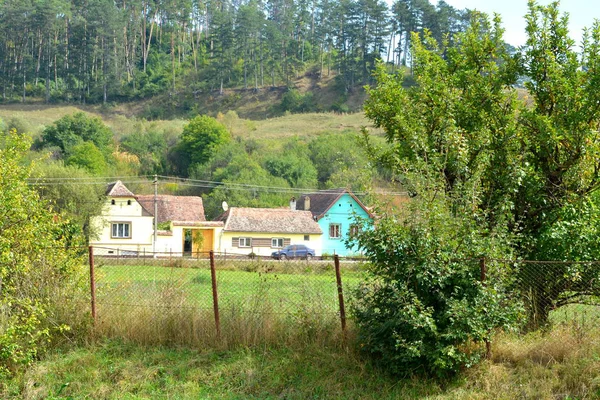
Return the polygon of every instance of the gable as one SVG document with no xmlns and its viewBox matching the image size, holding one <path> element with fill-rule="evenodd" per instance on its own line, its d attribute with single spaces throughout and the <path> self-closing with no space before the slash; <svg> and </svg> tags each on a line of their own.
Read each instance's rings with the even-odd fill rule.
<svg viewBox="0 0 600 400">
<path fill-rule="evenodd" d="M 308 209 L 316 220 L 322 219 L 333 207 L 339 208 L 337 212 L 347 213 L 349 217 L 356 213 L 364 217 L 373 218 L 372 214 L 354 194 L 345 189 L 334 189 L 307 194 L 303 194 L 297 203 L 298 210 L 304 210 Z"/>
</svg>

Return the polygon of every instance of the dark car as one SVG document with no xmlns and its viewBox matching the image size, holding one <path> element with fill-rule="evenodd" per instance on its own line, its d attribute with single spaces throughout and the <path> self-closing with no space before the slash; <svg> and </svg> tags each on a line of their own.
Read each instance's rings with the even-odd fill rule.
<svg viewBox="0 0 600 400">
<path fill-rule="evenodd" d="M 279 250 L 272 253 L 272 257 L 276 259 L 282 260 L 296 258 L 305 258 L 309 260 L 315 256 L 315 250 L 311 249 L 304 245 L 289 245 Z"/>
</svg>

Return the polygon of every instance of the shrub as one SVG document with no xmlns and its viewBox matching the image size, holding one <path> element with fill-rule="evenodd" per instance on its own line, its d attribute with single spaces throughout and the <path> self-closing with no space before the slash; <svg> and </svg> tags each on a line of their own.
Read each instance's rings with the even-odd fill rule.
<svg viewBox="0 0 600 400">
<path fill-rule="evenodd" d="M 503 271 L 492 269 L 488 272 L 495 277 L 484 284 L 480 281 L 480 260 L 476 255 L 502 250 L 502 240 L 483 235 L 476 222 L 467 217 L 454 217 L 438 204 L 402 219 L 385 217 L 378 221 L 376 229 L 364 229 L 356 236 L 370 263 L 368 268 L 369 279 L 359 286 L 354 295 L 352 307 L 358 329 L 360 348 L 394 374 L 407 375 L 418 373 L 446 377 L 478 362 L 483 354 L 482 343 L 491 340 L 494 329 L 513 327 L 521 309 L 506 296 L 503 283 L 505 276 Z"/>
<path fill-rule="evenodd" d="M 84 289 L 81 257 L 71 248 L 65 246 L 72 241 L 76 231 L 71 223 L 50 212 L 27 182 L 29 170 L 22 165 L 30 144 L 28 138 L 13 131 L 2 138 L 3 145 L 0 151 L 0 198 L 0 305 L 0 375 L 5 375 L 20 366 L 29 364 L 46 348 L 58 338 L 85 322 L 85 308 L 81 308 L 81 301 L 85 299 L 82 294 Z"/>
</svg>

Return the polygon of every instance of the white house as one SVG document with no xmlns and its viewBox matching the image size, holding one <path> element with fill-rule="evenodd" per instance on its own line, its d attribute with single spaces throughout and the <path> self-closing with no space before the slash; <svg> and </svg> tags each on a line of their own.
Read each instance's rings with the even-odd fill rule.
<svg viewBox="0 0 600 400">
<path fill-rule="evenodd" d="M 110 254 L 123 252 L 137 254 L 153 252 L 154 246 L 154 208 L 156 200 L 157 216 L 157 223 L 160 228 L 157 232 L 156 245 L 156 252 L 178 255 L 196 253 L 206 253 L 211 250 L 218 250 L 216 241 L 223 226 L 223 222 L 205 221 L 202 199 L 196 196 L 146 195 L 135 196 L 120 180 L 108 185 L 106 193 L 107 199 L 101 216 L 95 218 L 90 222 L 99 236 L 89 243 L 97 248 L 105 248 L 105 253 Z"/>
</svg>

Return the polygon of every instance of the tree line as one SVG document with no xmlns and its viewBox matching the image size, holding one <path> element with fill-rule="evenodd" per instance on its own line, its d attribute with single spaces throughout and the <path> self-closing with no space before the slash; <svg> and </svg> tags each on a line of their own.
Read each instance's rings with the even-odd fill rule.
<svg viewBox="0 0 600 400">
<path fill-rule="evenodd" d="M 259 0 L 5 0 L 0 3 L 0 88 L 2 101 L 26 101 L 32 98 L 42 98 L 47 102 L 110 102 L 145 98 L 158 94 L 196 96 L 200 93 L 228 88 L 258 89 L 263 87 L 289 85 L 292 79 L 309 68 L 317 76 L 336 74 L 342 93 L 369 82 L 376 60 L 381 59 L 397 65 L 410 62 L 410 32 L 421 32 L 428 28 L 438 40 L 465 29 L 471 14 L 470 10 L 458 10 L 441 0 L 434 6 L 427 0 L 398 0 L 389 7 L 384 0 Z"/>
</svg>

